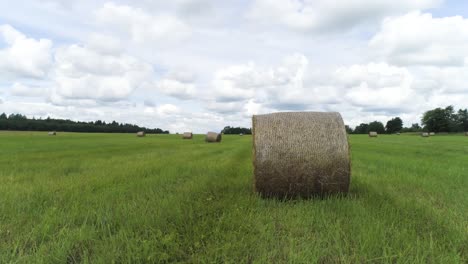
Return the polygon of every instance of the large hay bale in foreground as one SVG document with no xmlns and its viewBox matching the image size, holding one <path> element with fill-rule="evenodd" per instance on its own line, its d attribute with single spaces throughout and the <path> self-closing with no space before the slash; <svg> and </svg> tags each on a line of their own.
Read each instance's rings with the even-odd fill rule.
<svg viewBox="0 0 468 264">
<path fill-rule="evenodd" d="M 422 135 L 420 136 L 425 137 L 429 137 L 429 133 L 425 132 L 424 132 L 420 134 Z"/>
<path fill-rule="evenodd" d="M 206 136 L 205 141 L 210 143 L 221 142 L 222 137 L 221 133 L 212 132 L 208 132 Z"/>
<path fill-rule="evenodd" d="M 430 131 L 429 136 L 435 136 L 435 132 L 431 132 Z"/>
<path fill-rule="evenodd" d="M 253 116 L 254 178 L 254 187 L 262 196 L 285 197 L 308 197 L 319 194 L 348 192 L 350 179 L 350 162 L 348 141 L 344 123 L 339 113 L 333 112 L 328 113 L 316 112 L 285 112 Z"/>
<path fill-rule="evenodd" d="M 47 133 L 49 134 L 47 135 L 52 136 L 56 136 L 56 132 L 54 131 L 52 131 Z"/>
<path fill-rule="evenodd" d="M 370 132 L 369 133 L 369 137 L 377 137 L 378 135 L 378 133 L 373 131 L 372 131 Z"/>
<path fill-rule="evenodd" d="M 141 131 L 137 132 L 137 137 L 145 137 L 146 133 L 144 131 Z"/>
<path fill-rule="evenodd" d="M 193 137 L 193 133 L 191 132 L 184 132 L 182 138 L 185 139 L 192 139 Z"/>
</svg>

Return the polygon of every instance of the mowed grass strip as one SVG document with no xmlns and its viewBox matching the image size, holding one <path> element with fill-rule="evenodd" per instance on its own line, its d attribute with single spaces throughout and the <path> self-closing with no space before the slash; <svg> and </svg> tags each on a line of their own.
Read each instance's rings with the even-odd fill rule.
<svg viewBox="0 0 468 264">
<path fill-rule="evenodd" d="M 467 263 L 468 256 L 468 137 L 456 136 L 431 137 L 384 135 L 374 138 L 363 135 L 350 135 L 352 166 L 351 194 L 320 199 L 285 201 L 261 198 L 252 192 L 252 163 L 251 136 L 224 136 L 221 144 L 205 144 L 203 135 L 194 135 L 194 140 L 182 140 L 180 135 L 149 135 L 139 139 L 133 134 L 98 134 L 58 133 L 56 137 L 48 137 L 47 133 L 27 132 L 0 132 L 0 263 L 109 263 L 113 262 L 250 263 Z"/>
</svg>

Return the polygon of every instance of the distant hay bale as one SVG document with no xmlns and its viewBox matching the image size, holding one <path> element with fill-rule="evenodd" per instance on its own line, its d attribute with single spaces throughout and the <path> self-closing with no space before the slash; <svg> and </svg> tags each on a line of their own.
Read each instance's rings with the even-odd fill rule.
<svg viewBox="0 0 468 264">
<path fill-rule="evenodd" d="M 184 132 L 182 138 L 185 139 L 192 139 L 193 137 L 193 136 L 192 132 Z"/>
<path fill-rule="evenodd" d="M 464 135 L 467 136 L 468 136 L 468 132 L 465 132 Z"/>
<path fill-rule="evenodd" d="M 397 132 L 396 135 L 400 135 L 400 132 Z"/>
<path fill-rule="evenodd" d="M 377 137 L 378 135 L 378 133 L 374 131 L 370 131 L 372 132 L 369 132 L 369 137 Z"/>
<path fill-rule="evenodd" d="M 241 133 L 240 132 L 239 136 L 243 136 L 245 134 Z"/>
<path fill-rule="evenodd" d="M 420 136 L 425 137 L 429 137 L 429 133 L 425 132 L 424 132 L 420 134 L 422 135 Z"/>
<path fill-rule="evenodd" d="M 430 131 L 429 136 L 435 136 L 435 132 L 431 132 Z"/>
<path fill-rule="evenodd" d="M 49 134 L 47 135 L 52 136 L 56 136 L 56 132 L 54 131 L 52 131 L 47 133 Z"/>
<path fill-rule="evenodd" d="M 141 131 L 137 132 L 137 137 L 145 137 L 146 133 L 144 131 Z"/>
<path fill-rule="evenodd" d="M 222 137 L 221 133 L 212 132 L 208 132 L 206 135 L 205 141 L 211 143 L 217 143 L 221 142 Z"/>
<path fill-rule="evenodd" d="M 261 115 L 254 115 L 252 119 L 253 124 L 254 170 L 254 189 L 263 196 L 271 197 L 308 197 L 319 194 L 348 192 L 350 179 L 350 161 L 348 141 L 344 123 L 339 113 L 333 112 L 286 112 Z"/>
</svg>

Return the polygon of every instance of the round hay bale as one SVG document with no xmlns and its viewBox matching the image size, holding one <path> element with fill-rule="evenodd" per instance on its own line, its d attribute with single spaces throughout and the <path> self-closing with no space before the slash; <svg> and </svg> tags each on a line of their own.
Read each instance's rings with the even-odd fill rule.
<svg viewBox="0 0 468 264">
<path fill-rule="evenodd" d="M 255 115 L 252 120 L 253 124 L 254 178 L 254 189 L 263 196 L 270 197 L 309 197 L 319 194 L 348 192 L 350 180 L 350 162 L 348 140 L 345 126 L 340 114 L 335 112 L 286 112 L 261 115 Z"/>
<path fill-rule="evenodd" d="M 422 135 L 420 136 L 425 137 L 429 137 L 429 133 L 425 132 L 424 132 L 420 134 Z"/>
<path fill-rule="evenodd" d="M 141 131 L 137 132 L 137 137 L 145 137 L 146 133 L 144 131 Z"/>
<path fill-rule="evenodd" d="M 373 131 L 372 131 L 370 132 L 369 133 L 369 137 L 377 137 L 378 135 L 378 133 Z"/>
<path fill-rule="evenodd" d="M 465 132 L 464 135 L 467 136 L 468 136 L 468 132 Z"/>
<path fill-rule="evenodd" d="M 56 132 L 54 131 L 52 131 L 47 133 L 49 134 L 47 135 L 52 136 L 56 136 Z"/>
<path fill-rule="evenodd" d="M 430 131 L 429 136 L 435 136 L 435 132 L 431 132 Z"/>
<path fill-rule="evenodd" d="M 220 133 L 212 132 L 208 132 L 206 135 L 205 141 L 211 143 L 217 143 L 221 142 L 222 137 Z"/>
<path fill-rule="evenodd" d="M 400 135 L 400 132 L 397 132 L 396 135 Z"/>
<path fill-rule="evenodd" d="M 184 132 L 182 138 L 185 139 L 192 139 L 193 137 L 193 133 L 191 132 Z"/>
</svg>

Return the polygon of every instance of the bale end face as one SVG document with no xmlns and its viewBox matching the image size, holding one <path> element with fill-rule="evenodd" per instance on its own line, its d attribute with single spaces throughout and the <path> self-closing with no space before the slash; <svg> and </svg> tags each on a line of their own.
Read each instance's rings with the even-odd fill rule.
<svg viewBox="0 0 468 264">
<path fill-rule="evenodd" d="M 184 132 L 182 138 L 185 139 L 192 139 L 193 137 L 193 133 L 191 132 Z"/>
<path fill-rule="evenodd" d="M 299 112 L 287 112 L 253 116 L 254 174 L 254 189 L 263 196 L 270 197 L 308 197 L 331 193 L 348 192 L 350 179 L 350 166 L 349 149 L 346 131 L 343 121 L 339 113 Z"/>
<path fill-rule="evenodd" d="M 209 143 L 217 143 L 221 142 L 222 137 L 221 133 L 212 132 L 208 132 L 206 135 L 205 141 Z"/>
</svg>

